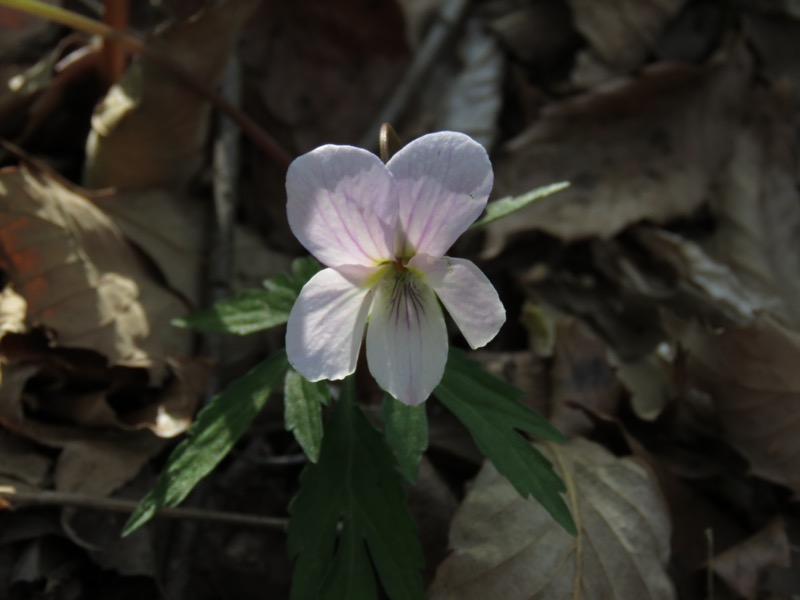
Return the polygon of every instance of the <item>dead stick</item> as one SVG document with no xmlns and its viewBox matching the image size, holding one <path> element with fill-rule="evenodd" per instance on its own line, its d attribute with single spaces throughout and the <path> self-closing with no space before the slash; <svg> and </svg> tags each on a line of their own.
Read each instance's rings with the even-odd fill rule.
<svg viewBox="0 0 800 600">
<path fill-rule="evenodd" d="M 131 514 L 138 508 L 138 502 L 120 499 L 95 497 L 72 493 L 51 491 L 36 491 L 32 492 L 20 491 L 11 486 L 0 486 L 0 501 L 10 505 L 72 507 Z M 248 527 L 256 527 L 280 531 L 284 531 L 289 519 L 193 508 L 163 508 L 156 513 L 156 517 L 206 522 Z"/>
</svg>

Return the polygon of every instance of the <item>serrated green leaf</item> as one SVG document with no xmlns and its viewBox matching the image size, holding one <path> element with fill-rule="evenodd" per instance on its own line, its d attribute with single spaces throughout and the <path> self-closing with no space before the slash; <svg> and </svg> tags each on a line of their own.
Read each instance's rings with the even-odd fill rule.
<svg viewBox="0 0 800 600">
<path fill-rule="evenodd" d="M 394 600 L 424 599 L 424 593 L 420 573 L 423 557 L 416 534 L 416 526 L 407 509 L 405 495 L 393 456 L 381 434 L 371 426 L 355 403 L 355 385 L 352 377 L 345 381 L 341 396 L 326 427 L 318 464 L 308 464 L 301 477 L 301 488 L 290 507 L 291 516 L 288 528 L 288 550 L 295 563 L 291 600 L 315 600 L 319 598 L 370 600 L 377 598 L 373 577 L 372 564 L 377 572 L 387 595 Z M 336 540 L 339 523 L 342 527 L 338 548 Z"/>
<path fill-rule="evenodd" d="M 416 482 L 422 457 L 428 445 L 428 428 L 425 403 L 418 406 L 408 406 L 398 401 L 389 394 L 385 394 L 382 402 L 381 415 L 385 425 L 385 433 L 387 441 L 393 450 L 398 462 L 398 467 L 403 476 L 412 484 Z"/>
<path fill-rule="evenodd" d="M 563 441 L 563 436 L 535 411 L 519 403 L 523 391 L 485 372 L 478 363 L 467 358 L 462 351 L 451 348 L 443 379 L 433 393 L 467 428 L 481 451 L 509 481 L 522 497 L 532 496 L 569 532 L 576 535 L 576 528 L 568 508 L 561 495 L 565 490 L 564 484 L 552 468 L 552 464 L 516 430 L 525 431 L 546 440 Z"/>
<path fill-rule="evenodd" d="M 230 451 L 265 404 L 272 391 L 284 376 L 289 366 L 285 353 L 280 352 L 258 365 L 219 394 L 199 413 L 186 438 L 173 451 L 154 488 L 143 499 L 124 527 L 123 536 L 130 534 L 151 519 L 159 509 L 178 505 L 191 491 Z"/>
<path fill-rule="evenodd" d="M 535 201 L 567 188 L 570 184 L 569 182 L 559 182 L 537 188 L 527 193 L 517 196 L 511 196 L 502 198 L 487 204 L 485 215 L 469 227 L 469 230 L 473 230 L 505 217 L 521 209 Z"/>
<path fill-rule="evenodd" d="M 213 307 L 195 312 L 172 321 L 173 325 L 205 332 L 245 335 L 281 325 L 287 321 L 292 307 L 303 286 L 322 267 L 312 257 L 293 260 L 291 275 L 280 274 L 264 282 L 265 289 L 247 290 L 231 298 L 227 298 L 216 303 Z"/>
<path fill-rule="evenodd" d="M 285 409 L 284 414 L 285 427 L 287 431 L 291 431 L 302 448 L 309 460 L 315 464 L 318 460 L 323 433 L 321 406 L 328 403 L 327 384 L 323 382 L 311 382 L 307 380 L 294 370 L 290 370 L 286 376 L 284 390 Z"/>
</svg>

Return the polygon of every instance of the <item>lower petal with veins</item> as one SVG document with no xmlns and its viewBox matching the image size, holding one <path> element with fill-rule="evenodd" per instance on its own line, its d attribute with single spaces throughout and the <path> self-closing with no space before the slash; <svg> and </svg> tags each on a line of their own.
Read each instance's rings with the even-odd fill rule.
<svg viewBox="0 0 800 600">
<path fill-rule="evenodd" d="M 410 273 L 385 278 L 377 287 L 367 332 L 367 354 L 369 369 L 380 386 L 400 401 L 409 405 L 416 405 L 426 400 L 443 376 L 448 350 L 447 334 L 442 311 L 431 288 Z"/>
</svg>

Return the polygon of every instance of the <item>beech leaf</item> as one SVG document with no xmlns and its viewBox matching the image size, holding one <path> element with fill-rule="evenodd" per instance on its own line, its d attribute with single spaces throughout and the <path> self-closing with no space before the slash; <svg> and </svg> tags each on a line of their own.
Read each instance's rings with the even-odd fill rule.
<svg viewBox="0 0 800 600">
<path fill-rule="evenodd" d="M 490 462 L 484 466 L 453 521 L 450 537 L 451 555 L 440 565 L 429 593 L 431 600 L 483 600 L 491 597 L 509 600 L 606 600 L 610 599 L 667 600 L 675 598 L 675 591 L 665 569 L 669 558 L 670 524 L 667 507 L 650 473 L 634 459 L 616 457 L 597 444 L 579 438 L 563 445 L 547 443 L 540 446 L 567 483 L 569 501 L 577 527 L 577 535 L 571 536 L 556 524 L 538 503 L 521 498 Z"/>
</svg>

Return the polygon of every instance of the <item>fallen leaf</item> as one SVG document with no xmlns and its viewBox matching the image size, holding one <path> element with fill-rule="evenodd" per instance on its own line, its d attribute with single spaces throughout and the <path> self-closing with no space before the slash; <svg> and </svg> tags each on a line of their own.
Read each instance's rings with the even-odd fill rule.
<svg viewBox="0 0 800 600">
<path fill-rule="evenodd" d="M 730 444 L 748 460 L 753 474 L 790 488 L 796 494 L 800 493 L 800 439 L 795 431 L 800 414 L 800 371 L 796 368 L 800 358 L 800 333 L 782 325 L 769 315 L 761 314 L 747 327 L 732 327 L 722 331 L 711 330 L 696 321 L 668 320 L 668 330 L 687 352 L 687 369 L 693 383 L 711 395 L 720 421 Z"/>
<path fill-rule="evenodd" d="M 0 265 L 6 272 L 15 290 L 27 303 L 26 325 L 41 326 L 52 332 L 59 346 L 90 349 L 106 357 L 111 365 L 147 368 L 155 385 L 161 382 L 166 374 L 165 361 L 169 354 L 185 354 L 188 349 L 189 335 L 169 326 L 171 319 L 187 312 L 184 304 L 175 296 L 158 285 L 147 272 L 139 257 L 111 220 L 86 199 L 44 174 L 23 168 L 5 170 L 0 175 Z"/>
<path fill-rule="evenodd" d="M 496 256 L 514 234 L 530 230 L 542 231 L 568 242 L 594 236 L 606 239 L 641 219 L 659 223 L 690 215 L 706 201 L 711 183 L 727 157 L 734 135 L 748 102 L 751 62 L 746 50 L 735 45 L 725 59 L 700 67 L 679 64 L 657 65 L 645 70 L 638 79 L 621 81 L 588 94 L 550 105 L 534 125 L 507 144 L 505 160 L 497 164 L 495 194 L 514 196 L 556 181 L 570 181 L 570 188 L 532 204 L 513 218 L 489 224 L 483 257 Z"/>
<path fill-rule="evenodd" d="M 21 485 L 36 487 L 43 487 L 47 481 L 52 467 L 53 460 L 43 452 L 35 444 L 8 431 L 0 429 L 0 483 L 17 487 Z"/>
<path fill-rule="evenodd" d="M 158 189 L 120 191 L 115 194 L 103 194 L 91 198 L 95 205 L 111 216 L 127 238 L 143 251 L 158 267 L 169 285 L 195 306 L 199 306 L 202 298 L 202 286 L 207 275 L 209 234 L 207 230 L 208 207 L 196 199 L 174 192 Z M 234 232 L 233 269 L 233 287 L 260 285 L 263 280 L 289 268 L 291 262 L 287 256 L 271 250 L 245 227 L 237 225 Z"/>
<path fill-rule="evenodd" d="M 710 203 L 715 222 L 713 234 L 705 243 L 709 254 L 728 266 L 762 306 L 781 321 L 794 326 L 800 325 L 800 249 L 797 236 L 800 225 L 800 194 L 797 187 L 797 152 L 793 135 L 794 127 L 792 116 L 780 108 L 780 101 L 775 94 L 763 92 L 755 95 L 753 115 L 747 127 L 741 129 L 731 142 L 732 154 L 721 173 Z"/>
<path fill-rule="evenodd" d="M 578 529 L 577 537 L 569 536 L 535 501 L 522 499 L 490 463 L 486 463 L 455 517 L 451 528 L 450 545 L 453 553 L 440 565 L 428 596 L 435 600 L 452 598 L 462 600 L 494 598 L 559 600 L 576 598 L 667 599 L 676 597 L 665 569 L 669 556 L 670 523 L 666 506 L 649 472 L 636 460 L 616 458 L 601 447 L 586 440 L 576 439 L 565 445 L 549 444 L 543 448 L 568 484 L 568 498 Z"/>
<path fill-rule="evenodd" d="M 253 91 L 251 114 L 261 115 L 261 121 L 281 123 L 296 149 L 300 154 L 325 143 L 352 143 L 370 124 L 384 101 L 397 83 L 409 59 L 401 9 L 393 2 L 376 3 L 369 0 L 337 0 L 321 3 L 314 0 L 296 0 L 288 4 L 264 3 L 248 24 L 241 60 L 247 71 L 246 87 Z"/>
<path fill-rule="evenodd" d="M 578 68 L 572 79 L 579 85 L 588 87 L 605 79 L 628 73 L 641 65 L 652 51 L 656 41 L 666 24 L 678 14 L 687 0 L 567 0 L 573 16 L 576 29 L 584 36 L 589 46 L 578 59 Z"/>
<path fill-rule="evenodd" d="M 154 63 L 136 58 L 119 82 L 113 86 L 94 112 L 91 131 L 86 144 L 86 159 L 83 184 L 89 187 L 145 188 L 150 187 L 181 188 L 198 170 L 203 160 L 211 113 L 209 102 Z M 152 50 L 160 54 L 212 89 L 219 83 L 243 24 L 258 4 L 257 0 L 227 0 L 211 6 L 189 19 L 157 33 L 148 43 Z"/>
<path fill-rule="evenodd" d="M 475 18 L 467 22 L 464 34 L 459 43 L 460 70 L 440 98 L 436 108 L 437 117 L 434 130 L 451 130 L 465 133 L 490 150 L 497 136 L 497 122 L 502 104 L 502 95 L 501 91 L 505 66 L 505 58 L 495 38 L 484 31 L 482 23 Z"/>
<path fill-rule="evenodd" d="M 25 322 L 25 318 L 27 311 L 27 304 L 24 298 L 15 292 L 11 285 L 6 285 L 0 292 L 0 338 L 7 333 L 23 333 L 26 329 Z"/>
<path fill-rule="evenodd" d="M 549 419 L 556 428 L 567 436 L 585 434 L 593 428 L 580 407 L 585 407 L 602 414 L 616 414 L 622 389 L 612 366 L 607 359 L 608 346 L 581 320 L 563 314 L 555 325 L 556 335 L 555 350 L 551 373 L 551 389 Z"/>
<path fill-rule="evenodd" d="M 788 567 L 791 562 L 789 541 L 782 518 L 776 517 L 760 531 L 740 544 L 714 557 L 711 566 L 713 570 L 727 585 L 741 596 L 750 600 L 756 599 L 758 593 L 758 582 L 769 567 Z"/>
</svg>

